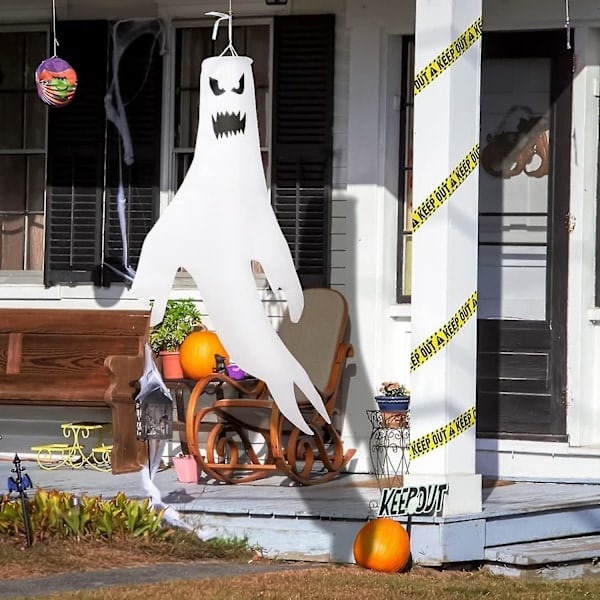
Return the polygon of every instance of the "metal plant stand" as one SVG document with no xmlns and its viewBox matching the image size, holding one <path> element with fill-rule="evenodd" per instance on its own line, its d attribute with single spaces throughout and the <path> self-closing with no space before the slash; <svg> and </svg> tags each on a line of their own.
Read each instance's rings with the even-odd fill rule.
<svg viewBox="0 0 600 600">
<path fill-rule="evenodd" d="M 372 426 L 372 431 L 369 442 L 370 453 L 372 468 L 380 489 L 391 487 L 401 487 L 403 475 L 409 472 L 410 419 L 409 411 L 395 412 L 383 412 L 376 410 L 366 410 L 367 414 Z"/>
</svg>

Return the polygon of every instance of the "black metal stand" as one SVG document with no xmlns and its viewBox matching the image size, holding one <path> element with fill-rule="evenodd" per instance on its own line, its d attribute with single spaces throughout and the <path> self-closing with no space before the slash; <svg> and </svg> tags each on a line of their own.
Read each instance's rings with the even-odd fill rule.
<svg viewBox="0 0 600 600">
<path fill-rule="evenodd" d="M 408 411 L 389 413 L 376 410 L 366 410 L 367 414 L 372 426 L 372 432 L 369 441 L 371 464 L 380 489 L 391 487 L 400 487 L 402 483 L 402 477 L 409 472 L 410 419 Z"/>
</svg>

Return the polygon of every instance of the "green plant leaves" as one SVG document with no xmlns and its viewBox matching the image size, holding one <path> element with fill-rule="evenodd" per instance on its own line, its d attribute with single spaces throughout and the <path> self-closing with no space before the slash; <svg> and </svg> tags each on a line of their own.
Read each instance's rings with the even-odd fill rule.
<svg viewBox="0 0 600 600">
<path fill-rule="evenodd" d="M 149 339 L 152 350 L 156 353 L 160 351 L 177 351 L 187 335 L 192 332 L 195 327 L 201 324 L 202 320 L 201 314 L 192 298 L 186 299 L 168 300 L 164 317 L 162 322 L 151 329 Z"/>
<path fill-rule="evenodd" d="M 38 489 L 28 505 L 33 530 L 36 540 L 51 539 L 80 539 L 87 538 L 111 540 L 128 536 L 145 537 L 155 540 L 161 540 L 171 535 L 171 530 L 163 525 L 164 511 L 156 511 L 150 504 L 149 498 L 142 501 L 129 499 L 120 491 L 111 501 L 105 501 L 101 498 L 84 496 L 78 498 L 71 493 Z M 0 500 L 0 536 L 24 538 L 25 532 L 22 507 L 19 499 L 4 495 Z"/>
</svg>

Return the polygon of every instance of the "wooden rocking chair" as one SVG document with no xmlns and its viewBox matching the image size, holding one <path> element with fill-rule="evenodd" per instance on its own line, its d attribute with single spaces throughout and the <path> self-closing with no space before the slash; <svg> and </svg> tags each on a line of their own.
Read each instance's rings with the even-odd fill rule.
<svg viewBox="0 0 600 600">
<path fill-rule="evenodd" d="M 301 392 L 296 388 L 297 399 L 301 412 L 314 435 L 307 435 L 295 427 L 282 415 L 263 381 L 237 381 L 219 372 L 198 381 L 191 393 L 186 414 L 186 435 L 190 451 L 203 471 L 218 481 L 229 483 L 241 483 L 253 481 L 277 472 L 300 484 L 311 485 L 331 480 L 339 474 L 355 453 L 354 449 L 344 452 L 342 441 L 333 423 L 341 380 L 347 357 L 352 356 L 352 346 L 345 341 L 349 322 L 347 303 L 342 294 L 332 289 L 319 288 L 304 290 L 305 304 L 301 320 L 296 324 L 292 323 L 286 312 L 278 333 L 288 348 L 304 367 L 322 398 L 332 422 L 327 424 Z M 217 397 L 211 406 L 197 409 L 203 393 L 214 393 L 216 387 Z M 200 432 L 207 432 L 206 444 L 202 449 L 199 442 Z M 222 398 L 224 388 L 240 397 Z"/>
</svg>

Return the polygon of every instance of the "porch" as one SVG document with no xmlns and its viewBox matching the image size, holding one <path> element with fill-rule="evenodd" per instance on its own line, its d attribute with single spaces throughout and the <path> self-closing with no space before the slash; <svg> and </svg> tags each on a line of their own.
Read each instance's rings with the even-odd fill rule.
<svg viewBox="0 0 600 600">
<path fill-rule="evenodd" d="M 597 561 L 600 556 L 600 485 L 579 483 L 486 482 L 482 490 L 483 512 L 479 514 L 448 517 L 415 517 L 408 524 L 414 562 L 427 566 L 481 564 L 498 573 L 526 576 L 570 577 L 600 574 Z M 197 484 L 179 483 L 172 467 L 158 473 L 154 481 L 160 490 L 164 502 L 178 511 L 181 517 L 192 526 L 206 528 L 227 536 L 247 536 L 251 543 L 260 546 L 268 557 L 292 560 L 353 562 L 352 545 L 356 533 L 369 518 L 376 516 L 380 489 L 372 475 L 345 474 L 330 483 L 309 487 L 292 486 L 288 480 L 275 476 L 244 486 L 218 485 L 203 481 Z M 23 464 L 36 487 L 109 497 L 121 490 L 129 497 L 145 496 L 141 473 L 115 475 L 85 469 L 80 471 L 63 468 L 53 471 L 41 470 L 33 460 L 24 460 Z M 0 474 L 6 479 L 13 463 L 4 456 L 0 463 Z"/>
</svg>

